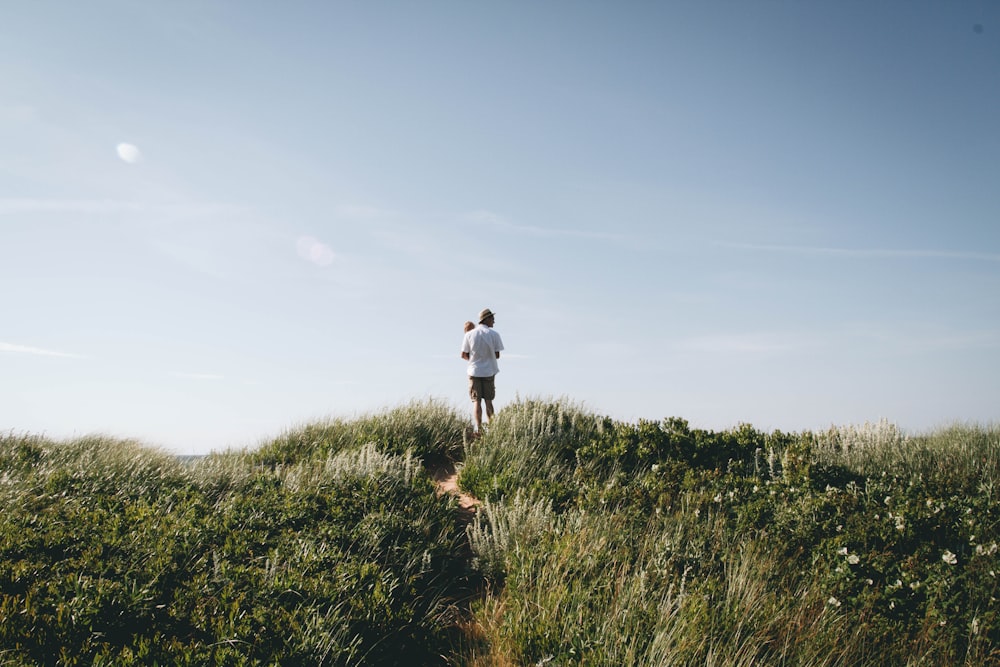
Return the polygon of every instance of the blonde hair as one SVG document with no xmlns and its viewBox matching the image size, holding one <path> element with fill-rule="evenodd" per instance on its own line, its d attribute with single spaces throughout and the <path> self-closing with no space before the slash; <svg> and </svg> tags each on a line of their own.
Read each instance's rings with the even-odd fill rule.
<svg viewBox="0 0 1000 667">
<path fill-rule="evenodd" d="M 464 332 L 468 332 L 475 328 L 476 325 L 471 321 L 466 321 L 464 325 Z"/>
</svg>

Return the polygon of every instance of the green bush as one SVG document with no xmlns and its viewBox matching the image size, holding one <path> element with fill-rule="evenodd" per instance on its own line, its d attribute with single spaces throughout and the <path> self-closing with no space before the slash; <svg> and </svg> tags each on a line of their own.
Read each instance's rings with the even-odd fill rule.
<svg viewBox="0 0 1000 667">
<path fill-rule="evenodd" d="M 355 449 L 370 442 L 385 452 L 400 455 L 409 453 L 424 461 L 459 460 L 464 454 L 463 443 L 467 421 L 454 408 L 438 400 L 428 399 L 349 420 L 337 419 L 313 423 L 291 431 L 255 449 L 251 457 L 258 463 L 268 466 L 293 464 L 303 460 L 322 459 L 348 449 Z"/>
<path fill-rule="evenodd" d="M 470 573 L 454 502 L 438 498 L 421 464 L 410 456 L 386 454 L 373 444 L 283 466 L 262 465 L 255 454 L 218 454 L 186 466 L 172 457 L 125 442 L 97 438 L 61 443 L 11 435 L 0 440 L 0 473 L 6 510 L 0 517 L 0 654 L 5 664 L 210 665 L 349 665 L 402 663 L 441 664 L 457 640 L 458 596 L 466 594 Z"/>
<path fill-rule="evenodd" d="M 925 434 L 906 434 L 888 422 L 802 433 L 762 432 L 747 424 L 719 432 L 696 429 L 680 418 L 624 424 L 561 401 L 519 400 L 498 412 L 484 435 L 461 450 L 465 420 L 438 402 L 417 403 L 362 418 L 307 425 L 249 451 L 218 454 L 188 463 L 132 442 L 90 437 L 59 444 L 29 434 L 0 436 L 0 616 L 0 663 L 23 665 L 471 665 L 478 667 L 523 664 L 600 665 L 1000 665 L 1000 546 L 1000 428 L 957 425 Z M 438 497 L 423 466 L 441 458 L 459 463 L 461 485 L 484 501 L 466 532 L 456 501 Z"/>
<path fill-rule="evenodd" d="M 515 664 L 645 665 L 650 664 L 820 664 L 829 665 L 1000 664 L 1000 621 L 997 617 L 1000 515 L 996 495 L 1000 458 L 1000 433 L 996 428 L 954 427 L 909 437 L 888 423 L 831 429 L 822 433 L 764 433 L 745 425 L 722 433 L 692 429 L 680 418 L 626 424 L 572 410 L 563 404 L 524 401 L 499 414 L 494 427 L 470 449 L 461 477 L 462 484 L 489 499 L 472 532 L 473 546 L 492 588 L 477 610 L 496 651 Z"/>
</svg>

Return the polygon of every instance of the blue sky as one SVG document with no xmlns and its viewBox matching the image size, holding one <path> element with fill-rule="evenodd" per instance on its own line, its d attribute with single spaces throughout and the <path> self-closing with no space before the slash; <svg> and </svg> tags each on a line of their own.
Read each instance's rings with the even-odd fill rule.
<svg viewBox="0 0 1000 667">
<path fill-rule="evenodd" d="M 103 432 L 182 452 L 250 446 L 312 420 L 361 414 L 433 396 L 468 410 L 460 346 L 462 322 L 490 306 L 504 340 L 497 406 L 519 397 L 562 398 L 619 419 L 682 417 L 711 430 L 749 423 L 763 429 L 795 430 L 887 419 L 912 432 L 960 421 L 995 423 L 1000 394 L 1000 5 L 992 2 L 425 2 L 49 1 L 5 3 L 0 31 L 0 429 L 64 437 Z"/>
</svg>

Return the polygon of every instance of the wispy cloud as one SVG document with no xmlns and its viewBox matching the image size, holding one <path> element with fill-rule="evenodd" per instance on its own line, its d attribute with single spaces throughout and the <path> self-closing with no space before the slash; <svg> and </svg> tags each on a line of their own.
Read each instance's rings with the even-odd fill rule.
<svg viewBox="0 0 1000 667">
<path fill-rule="evenodd" d="M 1000 347 L 1000 330 L 960 330 L 943 328 L 939 329 L 922 329 L 912 327 L 902 330 L 893 330 L 875 326 L 857 328 L 852 334 L 858 338 L 870 340 L 885 346 L 895 352 L 908 353 L 925 353 L 930 352 L 979 350 Z"/>
<path fill-rule="evenodd" d="M 253 215 L 253 210 L 245 206 L 228 203 L 205 201 L 188 201 L 144 202 L 110 199 L 11 198 L 0 197 L 0 214 L 89 213 L 142 212 L 151 216 L 153 220 L 160 222 L 167 221 L 173 224 L 180 224 L 189 220 L 217 220 L 221 218 L 230 219 L 238 216 L 242 222 L 247 217 Z"/>
<path fill-rule="evenodd" d="M 936 330 L 914 331 L 911 327 L 905 330 L 858 323 L 834 331 L 814 332 L 769 332 L 713 333 L 681 339 L 674 343 L 674 348 L 680 352 L 719 355 L 771 355 L 794 354 L 825 349 L 878 350 L 880 354 L 920 354 L 933 352 L 982 350 L 1000 347 L 1000 330 Z"/>
<path fill-rule="evenodd" d="M 3 342 L 0 342 L 0 352 L 19 354 L 27 354 L 39 356 L 43 356 L 69 358 L 86 358 L 84 355 L 40 348 Z"/>
<path fill-rule="evenodd" d="M 539 237 L 566 238 L 576 238 L 598 240 L 615 240 L 619 241 L 627 239 L 624 235 L 586 230 L 559 228 L 552 228 L 514 224 L 503 216 L 486 210 L 477 210 L 466 216 L 469 221 L 480 224 L 492 226 L 513 233 Z"/>
<path fill-rule="evenodd" d="M 71 200 L 28 198 L 0 198 L 0 214 L 67 212 L 72 213 L 104 213 L 122 211 L 135 211 L 142 210 L 143 206 L 134 202 L 107 199 L 95 200 Z"/>
<path fill-rule="evenodd" d="M 725 245 L 732 248 L 765 252 L 776 252 L 792 254 L 867 259 L 955 259 L 1000 262 L 1000 253 L 990 253 L 967 251 L 935 250 L 903 249 L 857 249 L 833 247 L 811 246 L 796 246 L 757 244 L 734 243 Z"/>
<path fill-rule="evenodd" d="M 206 373 L 171 372 L 170 371 L 169 375 L 177 378 L 201 381 L 215 381 L 224 379 L 224 376 L 216 374 Z"/>
<path fill-rule="evenodd" d="M 336 208 L 336 213 L 342 217 L 356 219 L 378 219 L 396 216 L 397 212 L 392 210 L 366 205 L 341 205 Z"/>
<path fill-rule="evenodd" d="M 709 334 L 687 338 L 676 342 L 676 348 L 682 351 L 717 354 L 779 353 L 802 350 L 816 346 L 819 342 L 800 335 L 777 333 L 741 333 L 739 334 Z"/>
</svg>

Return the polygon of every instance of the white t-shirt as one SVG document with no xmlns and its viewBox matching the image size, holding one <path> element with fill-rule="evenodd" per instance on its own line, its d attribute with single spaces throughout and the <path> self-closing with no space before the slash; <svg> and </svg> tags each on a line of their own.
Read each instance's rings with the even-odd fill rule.
<svg viewBox="0 0 1000 667">
<path fill-rule="evenodd" d="M 499 368 L 496 353 L 504 349 L 500 335 L 497 331 L 483 324 L 479 324 L 476 328 L 466 333 L 463 339 L 461 352 L 469 354 L 468 375 L 472 377 L 490 377 L 495 375 L 499 372 Z"/>
</svg>

